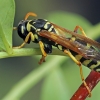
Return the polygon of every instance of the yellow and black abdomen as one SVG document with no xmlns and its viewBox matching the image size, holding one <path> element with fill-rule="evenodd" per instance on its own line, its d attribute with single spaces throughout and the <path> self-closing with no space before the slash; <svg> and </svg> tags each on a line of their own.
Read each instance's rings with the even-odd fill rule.
<svg viewBox="0 0 100 100">
<path fill-rule="evenodd" d="M 94 58 L 93 60 L 90 56 L 90 60 L 89 58 L 86 58 L 79 54 L 71 50 L 69 50 L 73 56 L 85 66 L 87 66 L 89 69 L 94 70 L 100 72 L 100 61 Z M 98 56 L 100 53 L 97 52 L 96 51 L 96 49 L 87 43 L 82 40 L 78 39 L 74 37 L 73 37 L 69 39 L 75 43 L 77 44 L 75 45 L 80 45 L 85 48 L 82 48 L 82 49 L 88 48 L 86 49 L 87 53 L 87 54 L 90 53 L 89 55 L 93 55 L 92 56 L 98 57 Z M 95 52 L 96 54 L 96 56 L 95 55 Z M 83 50 L 83 51 L 84 51 L 85 50 Z"/>
<path fill-rule="evenodd" d="M 92 60 L 94 59 L 89 59 L 85 58 L 77 53 L 71 50 L 70 51 L 75 58 L 83 64 L 83 65 L 88 67 L 89 69 L 94 70 L 98 72 L 100 72 L 100 61 Z"/>
</svg>

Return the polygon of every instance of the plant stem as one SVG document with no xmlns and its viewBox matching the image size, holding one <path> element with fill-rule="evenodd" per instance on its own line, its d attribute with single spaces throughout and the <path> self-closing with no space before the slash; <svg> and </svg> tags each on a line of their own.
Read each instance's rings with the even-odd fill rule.
<svg viewBox="0 0 100 100">
<path fill-rule="evenodd" d="M 92 70 L 88 76 L 85 81 L 87 84 L 90 90 L 92 91 L 95 86 L 97 85 L 100 80 L 100 73 L 93 71 Z M 83 83 L 82 84 L 72 97 L 70 100 L 85 100 L 89 94 L 86 88 Z"/>
<path fill-rule="evenodd" d="M 40 48 L 36 48 L 32 49 L 33 48 L 22 48 L 20 49 L 13 49 L 13 53 L 9 55 L 7 52 L 1 51 L 0 54 L 0 58 L 14 57 L 20 56 L 24 56 L 37 55 L 42 55 Z M 51 55 L 60 55 L 67 56 L 65 54 L 57 49 L 53 49 L 53 53 L 52 51 Z"/>
</svg>

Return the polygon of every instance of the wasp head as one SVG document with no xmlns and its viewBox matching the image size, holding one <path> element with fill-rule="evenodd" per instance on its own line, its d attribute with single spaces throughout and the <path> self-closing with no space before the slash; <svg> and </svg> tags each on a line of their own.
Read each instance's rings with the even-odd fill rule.
<svg viewBox="0 0 100 100">
<path fill-rule="evenodd" d="M 24 40 L 25 40 L 25 39 L 29 32 L 28 33 L 27 26 L 28 20 L 24 20 L 20 21 L 17 27 L 17 31 L 19 36 Z M 28 41 L 27 43 L 30 43 L 30 37 Z"/>
</svg>

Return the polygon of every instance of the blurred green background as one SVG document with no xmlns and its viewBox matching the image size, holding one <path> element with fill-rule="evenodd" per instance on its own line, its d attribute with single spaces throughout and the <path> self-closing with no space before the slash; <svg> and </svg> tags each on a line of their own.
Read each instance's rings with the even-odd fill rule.
<svg viewBox="0 0 100 100">
<path fill-rule="evenodd" d="M 38 19 L 39 18 L 47 19 L 59 25 L 68 28 L 66 29 L 74 30 L 75 25 L 79 25 L 84 27 L 82 28 L 86 30 L 87 32 L 91 26 L 96 24 L 99 23 L 100 19 L 100 11 L 99 13 L 100 6 L 100 2 L 98 2 L 94 0 L 83 1 L 77 0 L 74 1 L 70 0 L 24 0 L 16 0 L 15 3 L 15 13 L 14 26 L 17 26 L 18 22 L 23 19 L 27 12 L 34 12 L 38 15 Z M 55 62 L 56 59 L 52 62 L 48 61 L 54 58 L 55 56 L 48 56 L 46 60 L 46 67 L 48 67 L 47 65 L 49 65 L 53 63 L 58 66 L 56 70 L 56 67 L 49 73 L 43 76 L 46 76 L 42 78 L 32 87 L 19 99 L 22 100 L 69 100 L 70 98 L 73 94 L 78 88 L 82 82 L 80 77 L 79 70 L 79 69 L 72 60 L 67 57 L 66 58 L 64 57 L 61 59 L 65 59 L 60 63 L 59 67 Z M 17 57 L 2 59 L 0 59 L 0 100 L 4 97 L 5 97 L 8 92 L 22 79 L 30 73 L 35 70 L 36 70 L 41 67 L 38 63 L 40 56 L 30 56 L 28 57 Z M 88 24 L 84 25 L 80 25 L 78 21 L 73 22 L 73 20 L 69 19 L 66 20 L 68 12 L 80 15 L 86 18 L 89 22 L 87 22 Z M 17 46 L 21 44 L 23 42 L 21 38 L 18 36 L 16 31 L 14 31 L 13 36 L 13 46 Z M 96 97 L 97 99 L 96 100 L 99 100 L 100 98 L 99 94 L 100 90 L 100 86 L 99 85 L 93 90 L 92 95 L 92 97 L 88 99 L 94 100 Z M 85 78 L 89 73 L 91 71 L 87 68 L 83 67 L 84 74 Z M 31 47 L 39 47 L 39 45 L 31 43 L 30 45 L 29 45 L 24 46 L 28 48 Z M 64 13 L 66 17 L 62 17 L 60 16 L 64 16 Z M 64 24 L 61 23 L 66 23 L 66 27 Z M 58 17 L 57 20 L 56 19 L 55 21 L 56 17 Z M 59 58 L 58 55 L 56 58 Z"/>
</svg>

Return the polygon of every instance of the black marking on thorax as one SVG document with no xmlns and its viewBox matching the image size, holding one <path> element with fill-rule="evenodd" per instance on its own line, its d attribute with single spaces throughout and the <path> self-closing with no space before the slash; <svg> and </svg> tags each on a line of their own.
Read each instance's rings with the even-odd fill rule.
<svg viewBox="0 0 100 100">
<path fill-rule="evenodd" d="M 32 27 L 31 30 L 32 31 L 36 32 L 37 30 L 37 32 L 43 30 L 47 30 L 48 31 L 52 26 L 52 24 L 46 20 L 42 19 L 36 19 L 29 22 L 33 27 L 34 25 L 35 29 Z M 53 32 L 55 32 L 53 28 L 50 30 Z"/>
</svg>

